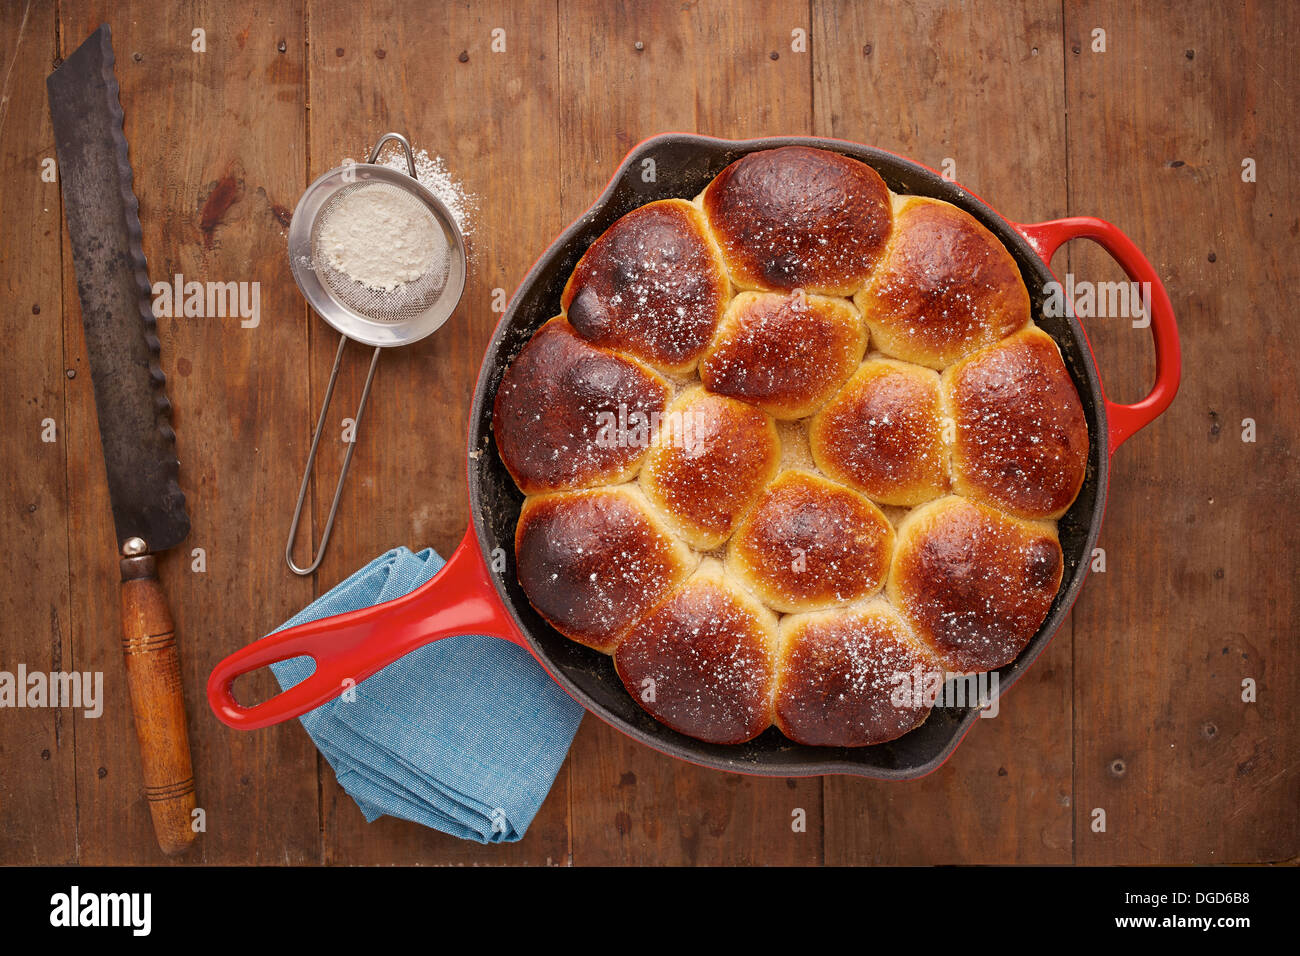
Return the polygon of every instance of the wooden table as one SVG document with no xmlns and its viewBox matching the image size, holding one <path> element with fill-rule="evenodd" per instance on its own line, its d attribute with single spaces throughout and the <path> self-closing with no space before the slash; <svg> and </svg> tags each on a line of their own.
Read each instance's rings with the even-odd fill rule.
<svg viewBox="0 0 1300 956">
<path fill-rule="evenodd" d="M 5 4 L 0 15 L 0 267 L 5 343 L 0 390 L 0 534 L 8 558 L 0 587 L 0 669 L 103 670 L 107 703 L 98 720 L 72 710 L 0 710 L 0 863 L 157 863 L 118 650 L 117 564 L 74 278 L 57 185 L 40 177 L 53 145 L 43 79 L 102 19 L 111 22 L 151 276 L 261 283 L 261 324 L 179 317 L 159 324 L 194 532 L 161 566 L 176 616 L 205 834 L 186 861 L 219 864 L 1003 863 L 1228 862 L 1295 860 L 1298 850 L 1297 692 L 1297 367 L 1291 296 L 1300 285 L 1295 127 L 1298 11 L 1288 2 L 1134 4 L 1112 0 L 991 4 L 923 2 L 439 3 L 290 0 L 179 4 L 66 0 Z M 841 777 L 781 780 L 730 776 L 674 762 L 587 718 L 545 805 L 522 843 L 484 848 L 389 818 L 368 826 L 296 722 L 253 734 L 232 732 L 213 719 L 202 697 L 207 673 L 222 656 L 267 631 L 374 555 L 400 543 L 449 553 L 467 524 L 463 429 L 476 372 L 501 302 L 557 232 L 587 207 L 634 142 L 668 129 L 724 135 L 819 134 L 874 144 L 943 167 L 1015 221 L 1095 214 L 1126 229 L 1164 276 L 1181 325 L 1185 381 L 1173 409 L 1117 454 L 1103 538 L 1106 562 L 1037 666 L 943 768 L 919 782 L 888 784 Z M 282 542 L 337 337 L 307 309 L 288 272 L 284 242 L 289 213 L 307 183 L 393 128 L 440 156 L 479 201 L 471 232 L 472 271 L 461 309 L 438 335 L 383 358 L 333 542 L 316 578 L 299 580 L 284 567 Z M 1149 334 L 1113 317 L 1088 325 L 1112 399 L 1142 396 L 1154 369 Z M 1090 281 L 1122 278 L 1103 252 L 1075 243 L 1054 264 Z M 344 449 L 326 441 L 311 503 L 318 534 Z M 364 349 L 350 349 L 330 427 L 349 414 L 366 368 Z M 1257 701 L 1242 702 L 1243 679 L 1257 682 Z"/>
</svg>

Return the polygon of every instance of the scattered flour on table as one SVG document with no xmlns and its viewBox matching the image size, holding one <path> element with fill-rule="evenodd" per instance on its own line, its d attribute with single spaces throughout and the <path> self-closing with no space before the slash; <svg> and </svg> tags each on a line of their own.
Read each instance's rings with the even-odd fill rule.
<svg viewBox="0 0 1300 956">
<path fill-rule="evenodd" d="M 417 202 L 390 188 L 362 186 L 351 190 L 341 197 L 321 229 L 319 240 L 320 248 L 334 268 L 355 281 L 382 292 L 394 291 L 436 269 L 444 270 L 449 251 L 447 241 L 431 215 Z"/>
<path fill-rule="evenodd" d="M 430 156 L 427 150 L 421 149 L 413 153 L 418 181 L 444 204 L 455 220 L 462 236 L 468 239 L 473 233 L 473 220 L 478 208 L 478 196 L 466 191 L 462 184 L 453 177 L 442 156 Z M 404 152 L 397 148 L 387 148 L 378 160 L 379 164 L 405 173 L 409 172 Z M 349 159 L 344 163 L 354 161 Z"/>
</svg>

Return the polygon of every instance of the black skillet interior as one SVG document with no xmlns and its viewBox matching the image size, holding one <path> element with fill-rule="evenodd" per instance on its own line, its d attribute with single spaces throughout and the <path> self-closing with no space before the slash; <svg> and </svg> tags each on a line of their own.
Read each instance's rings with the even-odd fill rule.
<svg viewBox="0 0 1300 956">
<path fill-rule="evenodd" d="M 1066 565 L 1062 588 L 1042 628 L 1016 661 L 999 671 L 1000 690 L 1005 690 L 1044 648 L 1069 611 L 1085 577 L 1104 507 L 1107 473 L 1105 408 L 1094 362 L 1081 329 L 1072 317 L 1055 318 L 1043 315 L 1044 286 L 1053 276 L 1023 238 L 979 200 L 931 171 L 892 154 L 856 144 L 800 136 L 731 142 L 689 134 L 666 134 L 644 141 L 629 154 L 598 201 L 557 238 L 524 278 L 491 342 L 477 384 L 468 435 L 471 509 L 478 540 L 486 555 L 499 548 L 506 557 L 506 570 L 493 577 L 503 602 L 558 682 L 587 708 L 639 741 L 681 759 L 727 771 L 776 776 L 800 776 L 841 773 L 888 779 L 918 778 L 941 764 L 979 715 L 975 708 L 936 708 L 923 726 L 888 744 L 862 748 L 822 748 L 794 744 L 773 727 L 749 743 L 731 746 L 707 744 L 677 733 L 644 713 L 621 684 L 609 657 L 564 638 L 535 612 L 515 579 L 513 537 L 523 498 L 499 459 L 491 435 L 492 404 L 503 372 L 537 328 L 558 313 L 562 288 L 581 255 L 615 220 L 637 206 L 660 198 L 694 198 L 719 171 L 745 153 L 787 145 L 807 145 L 843 153 L 873 166 L 894 192 L 936 197 L 966 209 L 1002 240 L 1020 265 L 1036 322 L 1057 340 L 1082 400 L 1091 439 L 1089 465 L 1081 493 L 1058 527 Z"/>
</svg>

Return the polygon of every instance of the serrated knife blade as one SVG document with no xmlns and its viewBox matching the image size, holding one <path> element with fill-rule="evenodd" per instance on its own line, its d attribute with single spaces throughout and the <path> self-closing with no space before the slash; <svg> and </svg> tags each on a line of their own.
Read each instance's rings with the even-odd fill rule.
<svg viewBox="0 0 1300 956">
<path fill-rule="evenodd" d="M 68 224 L 119 551 L 130 538 L 142 538 L 149 553 L 168 549 L 186 538 L 190 524 L 178 479 L 179 465 L 159 358 L 160 350 L 126 140 L 109 27 L 105 23 L 48 77 L 47 82 L 66 219 Z"/>
<path fill-rule="evenodd" d="M 129 162 L 109 27 L 105 23 L 47 78 L 63 204 L 71 244 L 115 527 L 121 576 L 122 643 L 147 803 L 159 846 L 167 854 L 183 853 L 195 840 L 196 797 L 175 628 L 158 576 L 154 555 L 184 540 L 191 526 L 177 479 L 179 468 L 164 381 L 131 167 Z"/>
</svg>

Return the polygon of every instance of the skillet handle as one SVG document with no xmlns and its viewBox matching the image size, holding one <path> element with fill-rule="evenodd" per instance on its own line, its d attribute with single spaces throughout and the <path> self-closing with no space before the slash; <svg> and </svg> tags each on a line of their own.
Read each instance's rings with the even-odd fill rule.
<svg viewBox="0 0 1300 956">
<path fill-rule="evenodd" d="M 1071 239 L 1084 238 L 1094 241 L 1109 253 L 1132 281 L 1146 284 L 1150 292 L 1147 303 L 1155 348 L 1156 374 L 1154 385 L 1148 395 L 1137 403 L 1127 405 L 1106 401 L 1109 435 L 1108 454 L 1112 455 L 1125 440 L 1150 423 L 1168 408 L 1177 393 L 1181 376 L 1181 356 L 1178 330 L 1170 299 L 1155 269 L 1132 241 L 1117 227 L 1103 220 L 1091 217 L 1069 217 L 1035 224 L 1017 224 L 1013 225 L 1049 267 L 1053 255 L 1060 246 Z"/>
<path fill-rule="evenodd" d="M 467 634 L 492 635 L 532 650 L 499 600 L 472 527 L 441 570 L 420 588 L 391 601 L 298 625 L 270 635 L 226 657 L 212 671 L 207 686 L 209 705 L 223 723 L 240 730 L 258 729 L 299 716 L 327 702 L 412 650 L 445 637 Z M 237 678 L 272 663 L 303 655 L 313 657 L 316 670 L 300 683 L 252 707 L 244 707 L 233 698 L 232 685 Z"/>
</svg>

